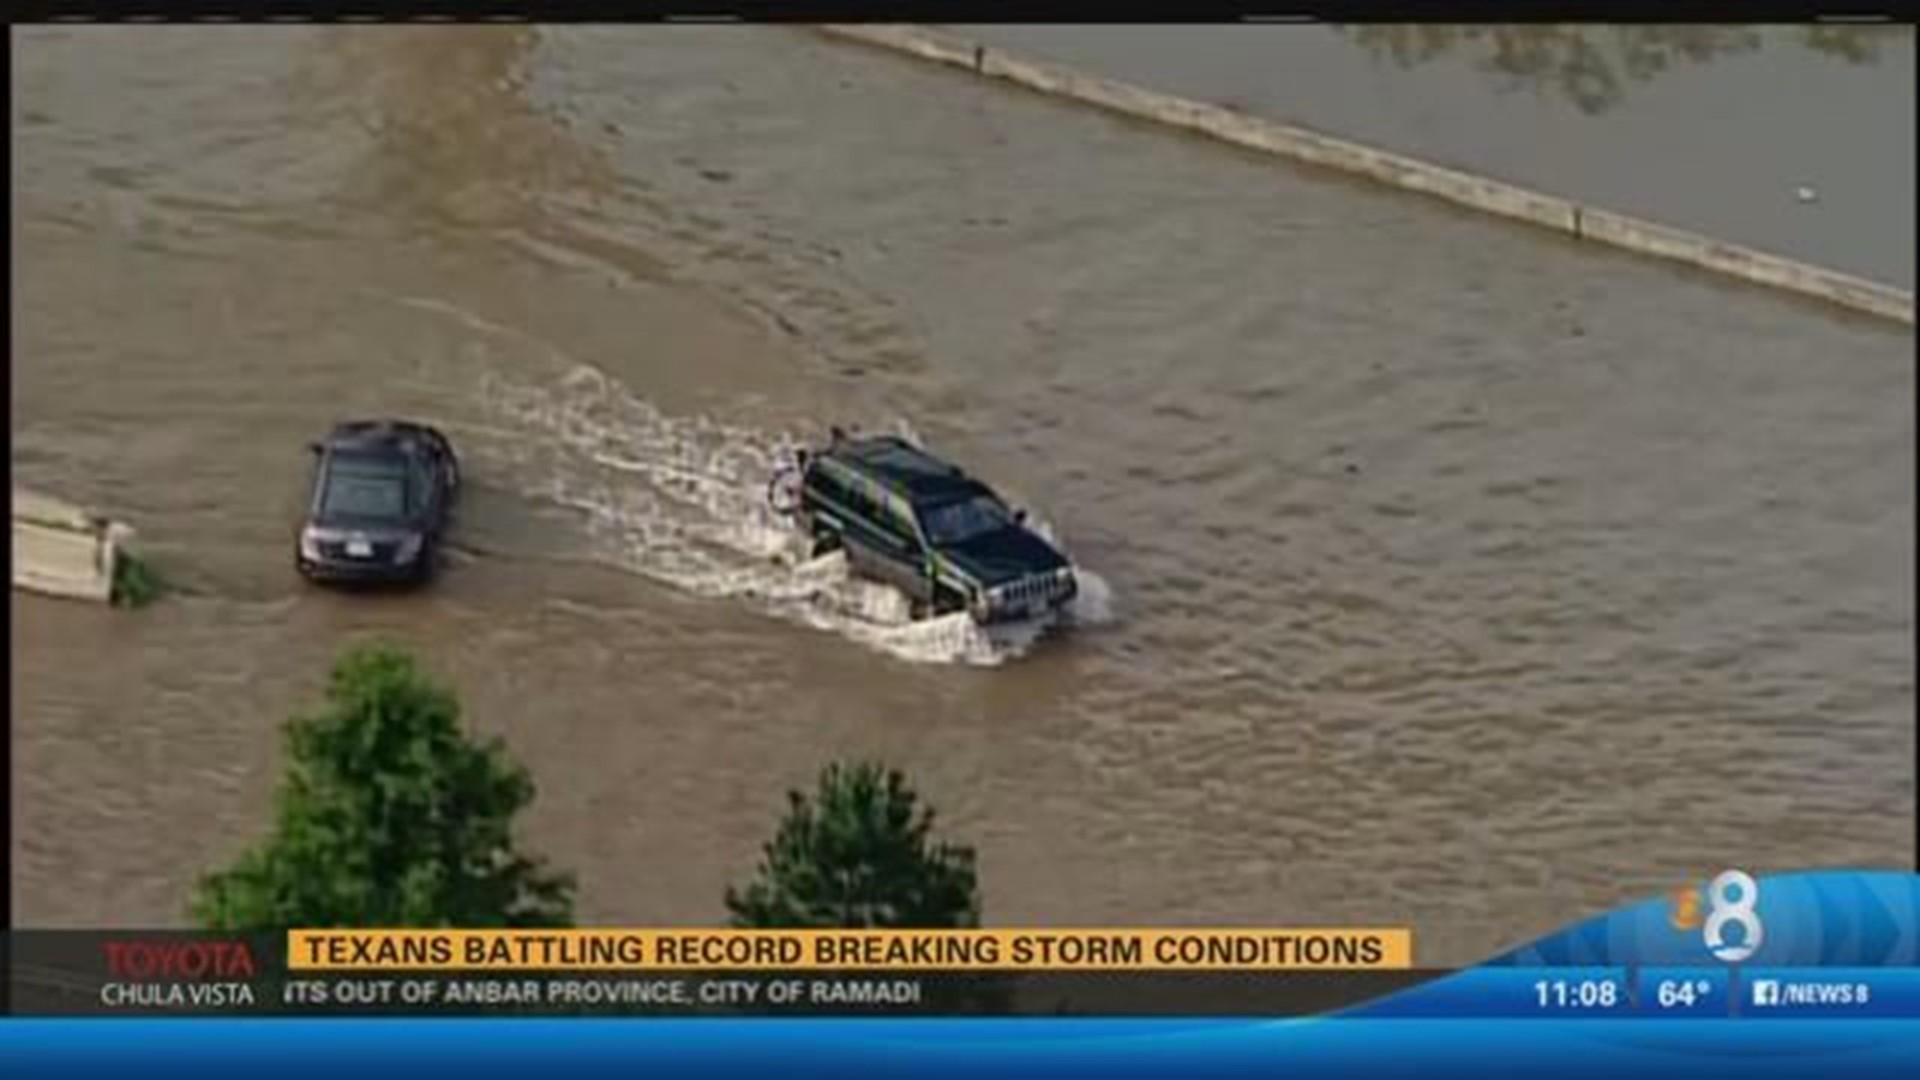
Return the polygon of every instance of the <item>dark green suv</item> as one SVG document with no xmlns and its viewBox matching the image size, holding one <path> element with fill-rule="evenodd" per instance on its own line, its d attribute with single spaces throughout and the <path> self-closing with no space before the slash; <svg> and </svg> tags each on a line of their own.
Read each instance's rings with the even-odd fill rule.
<svg viewBox="0 0 1920 1080">
<path fill-rule="evenodd" d="M 1024 512 L 1015 511 L 980 481 L 897 436 L 848 437 L 837 429 L 829 447 L 800 453 L 796 466 L 775 477 L 771 497 L 776 509 L 792 516 L 812 538 L 816 555 L 842 548 L 854 574 L 897 587 L 913 601 L 918 617 L 966 611 L 980 624 L 1011 621 L 1047 615 L 1069 603 L 1078 592 L 1070 561 L 1050 542 L 1026 526 Z"/>
</svg>

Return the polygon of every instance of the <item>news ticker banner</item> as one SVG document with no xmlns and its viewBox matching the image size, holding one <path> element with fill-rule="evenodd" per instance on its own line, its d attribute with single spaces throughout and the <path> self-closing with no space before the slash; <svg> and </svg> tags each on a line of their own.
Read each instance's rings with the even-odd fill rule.
<svg viewBox="0 0 1920 1080">
<path fill-rule="evenodd" d="M 923 1015 L 1311 1015 L 1392 993 L 1438 974 L 1412 968 L 1412 934 L 1404 929 L 1233 929 L 818 930 L 790 931 L 679 929 L 456 930 L 294 930 L 281 935 L 48 931 L 13 934 L 11 1000 L 16 1015 L 168 1014 L 343 1015 L 682 1015 L 825 1016 Z"/>
<path fill-rule="evenodd" d="M 1448 973 L 1414 968 L 1413 935 L 1406 929 L 995 929 L 972 931 L 761 931 L 666 929 L 372 931 L 300 930 L 265 936 L 100 932 L 17 933 L 11 940 L 11 1008 L 27 1015 L 625 1015 L 668 1016 L 1187 1015 L 1609 1019 L 1920 1019 L 1920 878 L 1904 873 L 1823 872 L 1756 877 L 1731 870 L 1580 924 L 1468 970 Z"/>
</svg>

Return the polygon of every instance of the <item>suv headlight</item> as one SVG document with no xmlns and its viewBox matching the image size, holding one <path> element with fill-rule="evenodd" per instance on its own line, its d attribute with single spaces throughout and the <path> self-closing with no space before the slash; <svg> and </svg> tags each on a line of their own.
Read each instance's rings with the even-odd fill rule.
<svg viewBox="0 0 1920 1080">
<path fill-rule="evenodd" d="M 405 537 L 397 543 L 395 553 L 395 562 L 406 563 L 414 561 L 420 554 L 423 543 L 422 535 L 416 534 Z"/>
<path fill-rule="evenodd" d="M 302 557 L 309 560 L 316 560 L 320 558 L 319 543 L 319 533 L 311 527 L 302 528 L 298 541 L 299 550 Z"/>
</svg>

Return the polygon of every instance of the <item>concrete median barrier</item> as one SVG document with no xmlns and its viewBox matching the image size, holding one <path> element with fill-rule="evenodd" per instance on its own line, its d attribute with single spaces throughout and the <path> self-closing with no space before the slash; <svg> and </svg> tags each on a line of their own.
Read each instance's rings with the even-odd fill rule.
<svg viewBox="0 0 1920 1080">
<path fill-rule="evenodd" d="M 13 586 L 20 589 L 47 595 L 109 603 L 113 602 L 125 543 L 132 537 L 132 530 L 56 498 L 16 487 L 13 491 Z"/>
<path fill-rule="evenodd" d="M 1913 292 L 1764 252 L 1386 151 L 1281 122 L 1096 76 L 1065 65 L 979 44 L 952 32 L 921 26 L 828 24 L 818 29 L 830 36 L 948 65 L 1054 97 L 1078 101 L 1131 117 L 1191 131 L 1260 152 L 1354 174 L 1492 214 L 1537 225 L 1583 240 L 1681 263 L 1743 281 L 1804 295 L 1907 325 L 1915 323 Z"/>
</svg>

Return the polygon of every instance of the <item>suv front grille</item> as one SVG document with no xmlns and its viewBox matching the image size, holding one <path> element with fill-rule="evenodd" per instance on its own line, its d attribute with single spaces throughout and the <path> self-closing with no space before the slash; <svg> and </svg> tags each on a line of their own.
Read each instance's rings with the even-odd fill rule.
<svg viewBox="0 0 1920 1080">
<path fill-rule="evenodd" d="M 1004 610 L 1027 608 L 1035 610 L 1054 605 L 1062 600 L 1072 591 L 1074 583 L 1070 573 L 1049 572 L 1029 576 L 996 588 L 991 594 L 992 605 L 995 609 Z"/>
</svg>

